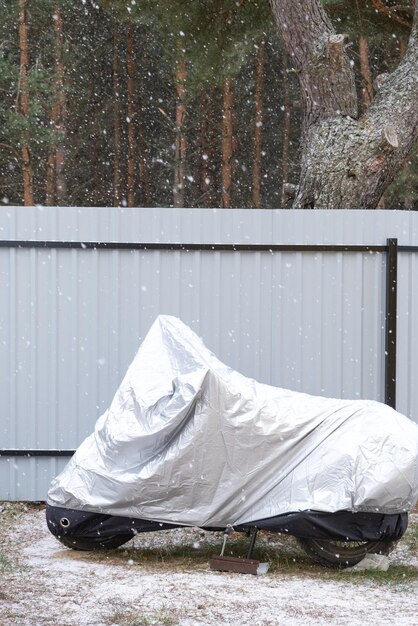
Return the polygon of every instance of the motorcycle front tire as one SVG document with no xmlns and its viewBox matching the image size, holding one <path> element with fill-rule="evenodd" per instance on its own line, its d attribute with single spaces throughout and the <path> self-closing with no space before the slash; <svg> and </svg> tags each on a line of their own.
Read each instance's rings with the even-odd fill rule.
<svg viewBox="0 0 418 626">
<path fill-rule="evenodd" d="M 316 562 L 326 567 L 342 569 L 353 566 L 363 560 L 368 553 L 381 554 L 385 555 L 389 554 L 395 543 L 391 540 L 363 541 L 365 542 L 330 540 L 325 540 L 309 538 L 298 538 L 298 542 L 306 553 Z"/>
</svg>

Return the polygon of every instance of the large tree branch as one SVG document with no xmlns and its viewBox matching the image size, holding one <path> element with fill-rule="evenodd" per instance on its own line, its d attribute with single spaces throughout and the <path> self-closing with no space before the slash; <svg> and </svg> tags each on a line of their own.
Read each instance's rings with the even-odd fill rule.
<svg viewBox="0 0 418 626">
<path fill-rule="evenodd" d="M 357 98 L 353 70 L 345 50 L 348 38 L 344 35 L 337 35 L 325 11 L 317 0 L 270 0 L 271 7 L 284 44 L 299 75 L 305 112 L 305 129 L 319 120 L 338 115 L 357 117 Z"/>
<path fill-rule="evenodd" d="M 411 9 L 413 13 L 413 7 L 405 7 L 401 6 L 393 7 L 389 7 L 381 0 L 372 0 L 372 3 L 376 10 L 388 16 L 388 18 L 392 19 L 406 27 L 411 27 L 411 22 L 396 13 L 400 12 L 409 12 Z"/>
<path fill-rule="evenodd" d="M 388 170 L 396 172 L 418 139 L 418 3 L 416 3 L 413 26 L 406 52 L 401 63 L 385 80 L 364 116 L 360 119 L 360 123 L 374 136 L 374 141 L 381 146 L 375 162 L 375 168 L 380 161 Z"/>
</svg>

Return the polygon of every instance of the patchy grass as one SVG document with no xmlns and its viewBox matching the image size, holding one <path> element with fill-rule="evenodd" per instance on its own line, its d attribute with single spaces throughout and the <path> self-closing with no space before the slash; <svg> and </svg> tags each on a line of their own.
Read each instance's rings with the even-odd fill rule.
<svg viewBox="0 0 418 626">
<path fill-rule="evenodd" d="M 20 502 L 0 501 L 0 539 L 6 535 L 6 531 L 12 530 L 13 528 L 17 526 L 23 515 L 31 511 L 39 511 L 45 508 L 45 504 L 40 502 Z"/>
<path fill-rule="evenodd" d="M 3 502 L 0 502 L 0 573 L 20 572 L 24 569 L 20 563 L 16 555 L 16 550 L 13 550 L 14 535 L 14 531 L 17 527 L 23 515 L 33 508 L 39 509 L 39 503 L 33 504 L 29 504 L 18 502 Z"/>
<path fill-rule="evenodd" d="M 400 601 L 411 617 L 410 624 L 415 623 L 418 570 L 417 548 L 418 516 L 412 517 L 408 533 L 395 550 L 388 572 L 373 571 L 331 570 L 315 564 L 302 550 L 292 536 L 259 531 L 254 558 L 271 563 L 267 576 L 254 577 L 228 573 L 210 574 L 208 562 L 211 556 L 220 553 L 223 541 L 223 532 L 206 532 L 196 528 L 184 528 L 139 534 L 122 547 L 112 551 L 86 552 L 65 548 L 48 533 L 42 509 L 13 505 L 11 509 L 0 511 L 0 518 L 7 519 L 8 531 L 0 530 L 0 553 L 5 574 L 0 574 L 0 625 L 35 624 L 39 625 L 58 624 L 65 626 L 88 623 L 110 626 L 177 626 L 181 623 L 219 624 L 288 623 L 336 623 L 340 614 L 339 594 L 345 594 L 344 616 L 354 615 L 353 623 L 360 623 L 378 607 L 378 624 L 397 617 Z M 246 557 L 250 539 L 237 533 L 228 538 L 225 554 Z M 59 596 L 51 580 L 60 580 Z M 387 606 L 381 606 L 382 592 L 387 600 Z"/>
<path fill-rule="evenodd" d="M 176 531 L 161 531 L 137 536 L 128 544 L 115 550 L 99 550 L 92 552 L 76 552 L 76 557 L 85 560 L 124 566 L 140 566 L 145 567 L 149 570 L 162 571 L 200 571 L 208 569 L 208 560 L 215 555 L 219 555 L 222 547 L 223 539 L 223 533 L 199 533 L 197 528 L 193 537 L 181 543 L 177 543 Z M 298 573 L 309 568 L 316 572 L 324 569 L 319 566 L 314 565 L 307 555 L 301 550 L 294 538 L 287 536 L 282 539 L 276 534 L 261 533 L 252 557 L 262 562 L 270 562 L 270 572 L 279 571 L 283 573 Z M 237 534 L 228 540 L 224 556 L 246 557 L 249 543 L 249 539 L 245 535 Z M 70 558 L 76 558 L 72 554 Z"/>
<path fill-rule="evenodd" d="M 1 526 L 3 528 L 12 526 L 18 522 L 22 514 L 28 510 L 25 504 L 14 502 L 0 502 L 0 516 Z"/>
<path fill-rule="evenodd" d="M 0 573 L 3 573 L 11 571 L 15 568 L 9 558 L 5 555 L 1 546 L 0 544 Z M 0 593 L 0 600 L 1 598 L 1 591 Z"/>
<path fill-rule="evenodd" d="M 214 555 L 220 554 L 223 541 L 223 532 L 209 532 L 195 528 L 189 529 L 166 530 L 150 533 L 139 534 L 129 543 L 115 550 L 101 550 L 90 552 L 63 550 L 61 557 L 92 562 L 106 563 L 123 567 L 139 567 L 156 572 L 179 571 L 183 572 L 198 571 L 207 571 L 209 559 Z M 361 571 L 329 569 L 315 563 L 302 549 L 294 537 L 261 531 L 259 533 L 253 556 L 257 561 L 270 563 L 268 576 L 295 576 L 328 580 L 345 580 L 359 583 L 367 581 L 383 585 L 399 585 L 418 580 L 418 568 L 403 561 L 409 555 L 414 556 L 418 555 L 418 515 L 411 515 L 409 527 L 400 544 L 404 556 L 399 563 L 392 563 L 387 572 L 372 570 Z M 19 569 L 19 564 L 13 560 L 9 547 L 13 537 L 11 532 L 18 523 L 23 514 L 31 510 L 41 510 L 45 505 L 38 503 L 0 503 L 0 571 L 7 572 Z M 242 534 L 235 533 L 227 540 L 225 556 L 247 557 L 249 538 Z M 171 622 L 146 622 L 153 617 L 146 613 L 142 616 L 128 614 L 127 618 L 133 620 L 123 622 L 121 626 L 128 626 L 171 623 Z M 168 619 L 173 619 L 171 615 L 162 616 Z"/>
<path fill-rule="evenodd" d="M 223 540 L 223 532 L 207 532 L 191 528 L 186 539 L 174 530 L 140 534 L 125 546 L 112 551 L 78 552 L 72 557 L 127 567 L 143 567 L 150 571 L 207 571 L 209 558 L 220 553 Z M 305 553 L 293 537 L 260 531 L 253 557 L 261 562 L 269 562 L 269 576 L 298 576 L 328 580 L 339 580 L 344 579 L 358 583 L 368 581 L 381 585 L 399 585 L 418 580 L 418 568 L 405 564 L 391 564 L 387 572 L 372 570 L 361 571 L 329 569 L 315 563 Z M 247 557 L 249 540 L 246 536 L 236 533 L 229 538 L 226 545 L 225 556 Z M 414 519 L 405 536 L 401 541 L 408 553 L 413 555 L 418 553 L 418 519 Z"/>
<path fill-rule="evenodd" d="M 157 610 L 150 610 L 142 607 L 138 608 L 132 606 L 119 600 L 111 600 L 109 611 L 104 616 L 106 623 L 113 626 L 174 626 L 179 623 L 177 618 L 173 617 L 172 612 L 164 608 Z"/>
<path fill-rule="evenodd" d="M 414 520 L 416 521 L 411 521 L 407 530 L 402 540 L 408 547 L 409 550 L 414 554 L 418 554 L 418 519 Z"/>
<path fill-rule="evenodd" d="M 412 566 L 402 565 L 391 565 L 387 571 L 369 570 L 362 571 L 342 570 L 342 573 L 346 575 L 347 579 L 353 582 L 364 583 L 365 580 L 372 581 L 379 584 L 392 585 L 399 585 L 414 581 L 418 579 L 418 569 Z"/>
<path fill-rule="evenodd" d="M 2 502 L 0 504 L 0 573 L 6 573 L 14 571 L 17 567 L 17 562 L 10 559 L 7 548 L 11 545 L 13 528 L 19 521 L 22 511 L 21 506 L 14 503 Z"/>
<path fill-rule="evenodd" d="M 7 593 L 4 590 L 0 589 L 0 601 L 2 601 L 2 602 L 9 599 L 9 597 Z"/>
</svg>

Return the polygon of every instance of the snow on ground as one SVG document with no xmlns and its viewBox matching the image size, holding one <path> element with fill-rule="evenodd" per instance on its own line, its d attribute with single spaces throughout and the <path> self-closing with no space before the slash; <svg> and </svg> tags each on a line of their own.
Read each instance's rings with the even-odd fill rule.
<svg viewBox="0 0 418 626">
<path fill-rule="evenodd" d="M 391 570 L 403 572 L 402 566 L 418 569 L 417 546 L 404 538 L 390 557 L 391 567 L 385 582 L 368 575 L 357 577 L 349 572 L 330 572 L 323 568 L 310 568 L 309 562 L 295 570 L 277 567 L 265 576 L 257 576 L 211 572 L 205 560 L 190 560 L 179 566 L 178 559 L 154 556 L 165 547 L 188 544 L 198 552 L 209 540 L 219 542 L 221 536 L 191 528 L 141 535 L 109 556 L 73 551 L 62 546 L 47 530 L 43 508 L 29 506 L 13 520 L 7 519 L 0 532 L 0 626 L 131 626 L 172 625 L 183 626 L 229 624 L 244 626 L 284 625 L 289 626 L 358 626 L 395 623 L 399 626 L 413 626 L 418 624 L 418 578 L 407 576 L 404 582 L 390 576 Z M 141 562 L 135 561 L 138 544 L 150 551 L 150 558 Z M 304 558 L 294 545 L 290 544 L 289 559 Z"/>
</svg>

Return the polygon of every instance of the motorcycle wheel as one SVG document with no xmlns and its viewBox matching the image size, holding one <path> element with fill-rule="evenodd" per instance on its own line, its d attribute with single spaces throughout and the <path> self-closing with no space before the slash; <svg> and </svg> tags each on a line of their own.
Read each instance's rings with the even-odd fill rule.
<svg viewBox="0 0 418 626">
<path fill-rule="evenodd" d="M 107 537 L 101 539 L 81 538 L 74 536 L 62 536 L 58 537 L 60 542 L 67 547 L 75 550 L 86 551 L 91 551 L 107 549 L 115 549 L 132 539 L 132 535 L 117 535 L 113 536 Z"/>
<path fill-rule="evenodd" d="M 353 566 L 360 562 L 368 553 L 374 553 L 387 555 L 393 547 L 393 541 L 389 540 L 367 541 L 363 542 L 355 541 L 324 540 L 308 538 L 298 538 L 298 542 L 306 553 L 314 560 L 318 563 L 327 567 L 342 569 Z"/>
</svg>

